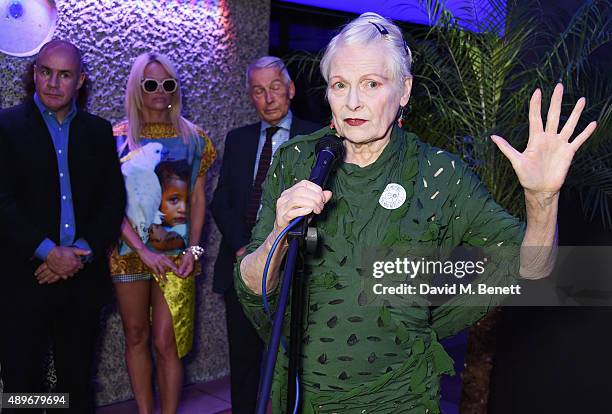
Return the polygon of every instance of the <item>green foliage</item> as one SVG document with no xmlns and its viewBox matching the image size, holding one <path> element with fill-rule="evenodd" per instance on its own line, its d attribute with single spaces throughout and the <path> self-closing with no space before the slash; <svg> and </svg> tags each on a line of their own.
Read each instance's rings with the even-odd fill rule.
<svg viewBox="0 0 612 414">
<path fill-rule="evenodd" d="M 498 202 L 515 215 L 524 215 L 524 196 L 511 164 L 490 139 L 491 134 L 501 135 L 518 150 L 524 150 L 528 137 L 528 105 L 534 89 L 539 88 L 543 91 L 543 117 L 547 111 L 551 92 L 559 81 L 565 88 L 561 125 L 565 122 L 577 100 L 583 96 L 587 98 L 587 106 L 575 131 L 574 137 L 591 121 L 597 120 L 598 126 L 595 132 L 576 154 L 565 185 L 571 194 L 580 198 L 585 216 L 590 219 L 598 216 L 606 227 L 612 228 L 612 217 L 609 204 L 612 193 L 612 123 L 612 84 L 609 73 L 603 73 L 591 59 L 593 52 L 612 39 L 612 0 L 587 0 L 576 12 L 565 27 L 556 27 L 545 18 L 537 0 L 482 0 L 477 6 L 487 11 L 484 16 L 468 6 L 455 15 L 445 8 L 443 0 L 421 0 L 421 5 L 428 13 L 431 25 L 404 33 L 413 54 L 413 86 L 407 119 L 408 128 L 418 134 L 421 139 L 460 155 L 481 178 Z M 289 64 L 297 64 L 301 75 L 307 75 L 318 88 L 325 88 L 316 78 L 321 55 L 300 53 L 289 58 Z M 463 30 L 465 26 L 478 28 L 477 32 Z"/>
<path fill-rule="evenodd" d="M 414 56 L 414 83 L 409 116 L 410 127 L 424 140 L 457 153 L 478 173 L 497 201 L 516 215 L 524 212 L 522 190 L 510 164 L 489 138 L 491 134 L 502 135 L 519 151 L 525 147 L 528 136 L 528 104 L 532 93 L 538 87 L 542 89 L 544 98 L 543 109 L 547 109 L 549 96 L 557 82 L 563 82 L 565 89 L 562 122 L 566 119 L 576 101 L 582 96 L 587 97 L 587 105 L 574 136 L 592 120 L 598 120 L 598 129 L 577 154 L 565 185 L 580 196 L 585 214 L 589 219 L 598 214 L 605 225 L 612 227 L 609 198 L 612 193 L 612 165 L 610 133 L 612 85 L 608 74 L 601 73 L 589 60 L 593 52 L 612 39 L 611 0 L 588 1 L 577 11 L 562 31 L 545 23 L 537 3 L 511 2 L 506 5 L 498 0 L 489 0 L 487 6 L 491 13 L 484 17 L 469 9 L 462 10 L 461 17 L 455 16 L 437 0 L 424 0 L 422 5 L 429 13 L 432 25 L 421 32 L 407 34 Z M 465 23 L 478 28 L 480 33 L 462 30 L 459 23 Z"/>
</svg>

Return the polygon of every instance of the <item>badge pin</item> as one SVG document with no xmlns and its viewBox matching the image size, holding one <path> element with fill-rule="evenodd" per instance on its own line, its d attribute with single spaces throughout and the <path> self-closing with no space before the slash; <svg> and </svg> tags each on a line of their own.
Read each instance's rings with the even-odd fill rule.
<svg viewBox="0 0 612 414">
<path fill-rule="evenodd" d="M 389 210 L 393 210 L 398 208 L 403 205 L 406 200 L 406 192 L 404 188 L 399 184 L 395 183 L 389 183 L 381 195 L 379 200 L 379 204 L 384 208 Z"/>
</svg>

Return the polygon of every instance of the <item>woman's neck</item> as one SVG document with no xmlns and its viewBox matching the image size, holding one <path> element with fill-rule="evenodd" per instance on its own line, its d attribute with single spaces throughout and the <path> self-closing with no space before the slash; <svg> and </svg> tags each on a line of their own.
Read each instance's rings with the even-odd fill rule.
<svg viewBox="0 0 612 414">
<path fill-rule="evenodd" d="M 150 110 L 143 110 L 142 116 L 143 115 L 142 119 L 144 123 L 171 123 L 171 120 L 169 110 L 154 111 Z"/>
<path fill-rule="evenodd" d="M 355 164 L 361 167 L 365 167 L 375 162 L 380 156 L 390 141 L 390 137 L 385 138 L 365 143 L 354 143 L 345 139 L 344 143 L 346 151 L 345 162 L 348 163 Z"/>
</svg>

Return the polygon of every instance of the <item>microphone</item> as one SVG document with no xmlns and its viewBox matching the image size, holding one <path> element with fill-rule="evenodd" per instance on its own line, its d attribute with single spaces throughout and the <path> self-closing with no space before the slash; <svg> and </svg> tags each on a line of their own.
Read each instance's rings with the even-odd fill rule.
<svg viewBox="0 0 612 414">
<path fill-rule="evenodd" d="M 308 180 L 322 187 L 323 189 L 331 172 L 337 162 L 342 162 L 344 158 L 345 152 L 342 142 L 342 138 L 334 135 L 327 135 L 318 140 L 315 148 L 316 160 Z"/>
<path fill-rule="evenodd" d="M 308 180 L 318 185 L 323 189 L 329 176 L 337 162 L 343 161 L 345 153 L 344 147 L 342 143 L 342 138 L 334 135 L 327 135 L 319 139 L 315 147 L 316 160 Z M 288 234 L 293 237 L 305 237 L 307 233 L 309 220 L 304 220 L 302 223 L 290 230 Z M 307 217 L 313 216 L 311 212 Z M 300 219 L 295 217 L 294 221 Z"/>
</svg>

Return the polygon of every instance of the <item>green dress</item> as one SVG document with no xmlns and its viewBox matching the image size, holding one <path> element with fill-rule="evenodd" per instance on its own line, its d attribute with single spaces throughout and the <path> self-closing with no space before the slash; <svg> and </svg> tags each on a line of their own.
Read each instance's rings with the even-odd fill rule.
<svg viewBox="0 0 612 414">
<path fill-rule="evenodd" d="M 469 245 L 491 250 L 520 245 L 524 231 L 524 225 L 496 204 L 479 180 L 459 158 L 423 143 L 413 134 L 394 127 L 390 142 L 374 164 L 363 167 L 346 163 L 340 166 L 330 183 L 332 198 L 316 221 L 319 233 L 320 252 L 306 260 L 307 283 L 302 380 L 303 413 L 439 413 L 439 375 L 454 373 L 452 361 L 437 340 L 453 334 L 474 323 L 496 304 L 496 297 L 485 298 L 479 306 L 465 306 L 472 299 L 463 295 L 454 296 L 446 306 L 432 307 L 416 303 L 411 306 L 396 306 L 369 296 L 363 280 L 372 276 L 362 263 L 370 248 L 420 246 L 426 248 Z M 318 138 L 334 132 L 326 128 L 309 135 L 294 138 L 283 145 L 276 154 L 263 187 L 262 209 L 246 254 L 253 252 L 271 232 L 275 217 L 275 202 L 283 190 L 308 177 L 315 159 L 314 149 Z M 262 307 L 262 300 L 245 286 L 240 276 L 240 259 L 235 268 L 235 285 L 244 309 L 261 336 L 267 341 L 271 327 Z M 518 273 L 518 257 L 503 257 L 488 265 L 482 277 L 490 284 L 507 284 L 516 280 Z M 274 413 L 285 412 L 287 358 L 280 350 L 272 392 Z M 378 202 L 388 183 L 400 184 L 406 192 L 406 200 L 397 209 L 385 209 Z M 276 292 L 269 296 L 273 309 L 277 298 Z"/>
</svg>

